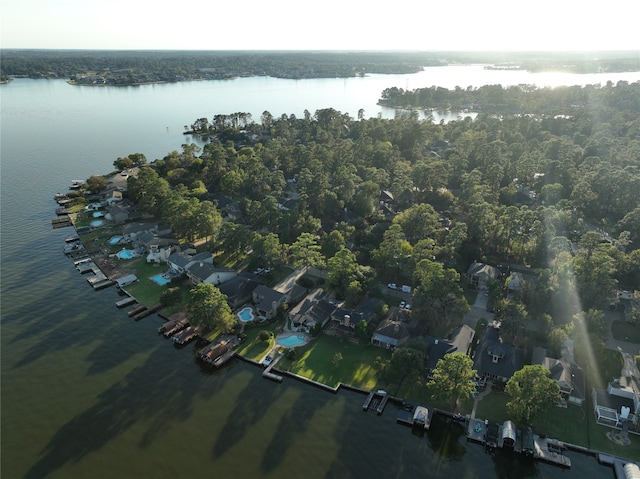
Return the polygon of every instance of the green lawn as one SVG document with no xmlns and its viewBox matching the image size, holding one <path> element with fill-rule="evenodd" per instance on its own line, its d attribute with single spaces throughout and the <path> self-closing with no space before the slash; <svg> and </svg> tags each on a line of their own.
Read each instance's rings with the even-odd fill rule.
<svg viewBox="0 0 640 479">
<path fill-rule="evenodd" d="M 278 366 L 301 376 L 335 387 L 340 383 L 344 383 L 365 389 L 375 389 L 378 382 L 374 366 L 376 357 L 380 356 L 386 359 L 390 358 L 390 352 L 386 350 L 366 344 L 356 345 L 345 339 L 337 338 L 325 335 L 321 335 L 305 347 L 297 348 L 295 361 L 281 361 Z M 337 365 L 333 364 L 332 360 L 337 352 L 341 353 L 342 359 Z"/>
</svg>

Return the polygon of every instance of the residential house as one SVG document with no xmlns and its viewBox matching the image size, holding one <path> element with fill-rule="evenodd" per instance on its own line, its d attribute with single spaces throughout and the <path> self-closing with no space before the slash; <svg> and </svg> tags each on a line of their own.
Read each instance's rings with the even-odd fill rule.
<svg viewBox="0 0 640 479">
<path fill-rule="evenodd" d="M 263 284 L 256 276 L 250 273 L 244 272 L 225 283 L 221 284 L 219 288 L 222 293 L 226 295 L 228 303 L 232 310 L 235 310 L 239 308 L 243 305 L 252 300 L 252 294 L 256 287 Z"/>
<path fill-rule="evenodd" d="M 354 334 L 358 323 L 365 318 L 363 316 L 358 310 L 340 308 L 336 308 L 331 314 L 330 329 L 333 334 L 343 336 L 350 336 Z"/>
<path fill-rule="evenodd" d="M 467 277 L 468 284 L 474 287 L 478 290 L 488 290 L 488 284 L 493 280 L 497 280 L 501 274 L 499 269 L 483 263 L 475 262 L 468 268 Z"/>
<path fill-rule="evenodd" d="M 124 224 L 129 218 L 129 211 L 125 208 L 118 205 L 114 205 L 109 208 L 109 210 L 105 216 L 105 220 L 111 223 L 116 224 Z"/>
<path fill-rule="evenodd" d="M 585 398 L 585 378 L 583 370 L 576 364 L 564 358 L 558 359 L 549 357 L 546 348 L 536 347 L 533 351 L 531 363 L 541 365 L 550 372 L 550 377 L 559 383 L 560 393 L 564 404 L 571 403 L 571 404 L 582 405 Z"/>
<path fill-rule="evenodd" d="M 232 279 L 237 276 L 236 270 L 224 267 L 217 267 L 212 264 L 203 261 L 195 262 L 191 261 L 186 269 L 187 276 L 193 285 L 196 285 L 201 283 L 212 284 L 218 286 Z"/>
<path fill-rule="evenodd" d="M 425 359 L 424 364 L 425 374 L 428 378 L 436 366 L 439 360 L 443 358 L 446 354 L 451 354 L 455 352 L 467 353 L 472 342 L 475 333 L 474 329 L 467 325 L 460 325 L 453 333 L 449 339 L 439 339 L 429 336 L 425 336 Z"/>
<path fill-rule="evenodd" d="M 300 303 L 295 306 L 289 311 L 288 316 L 291 323 L 291 329 L 294 331 L 304 331 L 308 333 L 316 324 L 320 324 L 322 328 L 330 321 L 332 313 L 337 307 L 327 300 L 321 297 L 324 293 L 321 289 L 317 289 L 310 294 Z"/>
<path fill-rule="evenodd" d="M 405 344 L 408 340 L 410 336 L 409 332 L 405 324 L 401 322 L 388 319 L 384 319 L 378 326 L 374 332 L 371 339 L 371 344 L 392 350 Z"/>
<path fill-rule="evenodd" d="M 148 245 L 148 253 L 146 259 L 147 263 L 153 263 L 160 264 L 167 261 L 171 254 L 172 249 L 171 246 L 162 246 L 159 242 L 155 242 L 152 244 Z"/>
<path fill-rule="evenodd" d="M 179 274 L 185 273 L 187 265 L 191 262 L 191 256 L 180 251 L 171 254 L 167 259 L 167 263 L 172 270 Z"/>
<path fill-rule="evenodd" d="M 267 319 L 271 319 L 275 317 L 279 309 L 285 302 L 287 297 L 286 294 L 277 291 L 264 285 L 259 285 L 252 291 L 253 300 L 258 317 L 262 320 Z"/>
<path fill-rule="evenodd" d="M 509 380 L 514 373 L 522 368 L 524 364 L 524 351 L 508 343 L 503 342 L 500 337 L 500 330 L 498 324 L 494 322 L 488 325 L 487 329 L 476 351 L 474 358 L 474 368 L 480 378 L 496 380 L 505 383 Z"/>
</svg>

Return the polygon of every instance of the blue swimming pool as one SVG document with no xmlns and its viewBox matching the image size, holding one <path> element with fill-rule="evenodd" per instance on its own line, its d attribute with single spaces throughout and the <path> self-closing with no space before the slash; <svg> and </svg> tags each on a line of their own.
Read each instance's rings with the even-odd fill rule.
<svg viewBox="0 0 640 479">
<path fill-rule="evenodd" d="M 162 274 L 157 274 L 155 275 L 150 277 L 151 280 L 157 284 L 161 286 L 163 286 L 169 283 L 170 279 L 165 278 Z"/>
<path fill-rule="evenodd" d="M 132 250 L 128 250 L 124 249 L 123 250 L 117 253 L 118 258 L 121 259 L 131 259 L 135 256 Z"/>
<path fill-rule="evenodd" d="M 103 225 L 104 224 L 104 220 L 94 220 L 90 222 L 90 226 L 95 228 Z"/>
<path fill-rule="evenodd" d="M 96 211 L 91 215 L 95 218 L 99 218 L 104 216 L 104 213 L 102 212 Z"/>
<path fill-rule="evenodd" d="M 115 245 L 117 244 L 121 241 L 122 237 L 123 236 L 113 236 L 108 240 L 108 244 L 111 245 Z"/>
<path fill-rule="evenodd" d="M 251 307 L 246 307 L 237 313 L 237 315 L 238 319 L 243 322 L 248 322 L 253 320 L 254 316 L 253 311 Z"/>
<path fill-rule="evenodd" d="M 305 343 L 304 335 L 293 335 L 282 338 L 278 338 L 277 341 L 280 345 L 287 347 L 292 347 L 299 346 Z"/>
</svg>

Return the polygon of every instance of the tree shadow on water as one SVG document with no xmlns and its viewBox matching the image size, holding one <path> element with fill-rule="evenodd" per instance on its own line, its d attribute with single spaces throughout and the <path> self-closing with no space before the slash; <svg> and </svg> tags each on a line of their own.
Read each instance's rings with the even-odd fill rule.
<svg viewBox="0 0 640 479">
<path fill-rule="evenodd" d="M 95 404 L 62 426 L 53 436 L 40 455 L 40 460 L 31 467 L 25 476 L 26 479 L 43 478 L 70 462 L 79 462 L 87 455 L 98 451 L 111 441 L 126 432 L 140 421 L 150 421 L 150 425 L 140 438 L 139 447 L 146 448 L 177 421 L 185 421 L 190 417 L 194 398 L 198 395 L 214 393 L 210 383 L 203 387 L 197 380 L 199 375 L 195 367 L 186 371 L 180 367 L 168 368 L 167 354 L 161 346 L 152 351 L 144 363 L 99 395 Z M 215 390 L 224 387 L 224 377 L 214 385 Z M 184 365 L 189 363 L 190 358 L 185 358 Z"/>
<path fill-rule="evenodd" d="M 282 396 L 284 390 L 280 384 L 276 384 L 263 378 L 261 374 L 256 373 L 252 375 L 251 379 L 242 392 L 238 396 L 234 408 L 228 417 L 213 447 L 212 454 L 214 459 L 220 457 L 235 444 L 242 439 L 250 428 L 263 417 L 272 404 Z"/>
</svg>

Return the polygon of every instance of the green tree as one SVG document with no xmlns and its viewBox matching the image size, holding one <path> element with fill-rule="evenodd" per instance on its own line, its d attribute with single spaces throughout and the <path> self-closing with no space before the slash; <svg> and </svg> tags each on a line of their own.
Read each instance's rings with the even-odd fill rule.
<svg viewBox="0 0 640 479">
<path fill-rule="evenodd" d="M 356 279 L 356 275 L 358 270 L 358 264 L 355 255 L 348 249 L 343 247 L 343 248 L 327 261 L 328 274 L 328 278 L 330 285 L 340 291 L 344 295 L 344 291 L 352 281 Z"/>
<path fill-rule="evenodd" d="M 414 282 L 418 285 L 413 294 L 414 307 L 430 314 L 435 321 L 446 320 L 452 313 L 465 313 L 470 309 L 459 284 L 460 280 L 460 274 L 454 269 L 446 269 L 439 263 L 424 258 L 417 265 L 413 276 Z"/>
<path fill-rule="evenodd" d="M 100 192 L 106 188 L 108 181 L 104 176 L 98 175 L 91 175 L 86 181 L 86 189 L 96 194 Z"/>
<path fill-rule="evenodd" d="M 542 365 L 526 365 L 520 370 L 515 372 L 506 385 L 505 391 L 511 398 L 507 405 L 509 413 L 513 416 L 516 423 L 521 424 L 531 425 L 533 420 L 538 414 L 547 410 L 552 407 L 560 400 L 559 387 L 557 382 L 549 377 L 549 371 L 545 369 Z"/>
<path fill-rule="evenodd" d="M 226 296 L 216 287 L 212 284 L 200 283 L 190 290 L 189 295 L 189 301 L 187 307 L 191 323 L 198 325 L 210 330 L 218 329 L 225 333 L 232 330 L 236 321 L 228 304 Z"/>
<path fill-rule="evenodd" d="M 455 411 L 459 399 L 471 397 L 476 388 L 474 381 L 477 373 L 473 368 L 473 361 L 465 354 L 461 352 L 457 352 L 446 355 L 440 359 L 432 373 L 433 378 L 430 380 L 429 385 L 436 399 L 447 401 L 452 405 L 452 412 Z"/>
<path fill-rule="evenodd" d="M 321 267 L 325 264 L 325 259 L 320 251 L 320 246 L 315 235 L 306 232 L 300 234 L 295 242 L 291 246 L 290 250 L 296 268 L 304 268 L 305 270 L 310 267 Z"/>
</svg>

